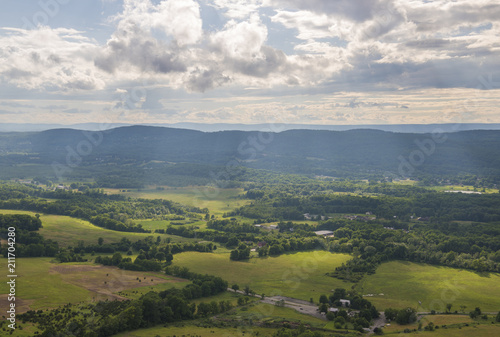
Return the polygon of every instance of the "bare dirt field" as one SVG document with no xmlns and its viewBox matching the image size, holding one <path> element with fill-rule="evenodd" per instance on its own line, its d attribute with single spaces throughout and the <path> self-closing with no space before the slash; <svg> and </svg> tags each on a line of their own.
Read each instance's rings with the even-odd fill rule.
<svg viewBox="0 0 500 337">
<path fill-rule="evenodd" d="M 175 283 L 183 280 L 165 276 L 165 278 L 157 276 L 149 272 L 127 271 L 114 267 L 98 265 L 56 265 L 51 267 L 49 273 L 59 274 L 63 281 L 86 289 L 92 292 L 93 299 L 98 300 L 108 299 L 111 300 L 117 299 L 121 300 L 126 298 L 116 293 L 133 288 L 151 286 L 163 283 Z"/>
</svg>

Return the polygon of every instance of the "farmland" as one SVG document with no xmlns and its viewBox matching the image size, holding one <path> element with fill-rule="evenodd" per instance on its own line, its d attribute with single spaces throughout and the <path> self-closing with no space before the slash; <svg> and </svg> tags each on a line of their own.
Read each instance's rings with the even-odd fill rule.
<svg viewBox="0 0 500 337">
<path fill-rule="evenodd" d="M 374 275 L 367 276 L 358 286 L 364 294 L 373 294 L 373 297 L 366 297 L 380 309 L 391 307 L 399 308 L 408 307 L 415 307 L 418 311 L 429 312 L 433 310 L 440 312 L 444 312 L 448 303 L 453 304 L 453 310 L 460 310 L 460 305 L 465 305 L 469 311 L 479 305 L 483 311 L 497 312 L 500 307 L 500 295 L 497 288 L 500 283 L 500 275 L 495 273 L 477 273 L 470 271 L 446 267 L 398 261 L 381 264 Z"/>
<path fill-rule="evenodd" d="M 350 255 L 340 254 L 334 254 L 322 251 L 313 251 L 282 255 L 278 257 L 254 258 L 247 261 L 230 261 L 229 254 L 214 254 L 190 252 L 175 255 L 174 265 L 184 266 L 198 273 L 208 273 L 217 275 L 227 280 L 230 284 L 237 283 L 242 287 L 248 284 L 258 295 L 263 293 L 267 296 L 282 295 L 307 300 L 312 298 L 316 301 L 322 293 L 329 293 L 336 287 L 350 288 L 352 284 L 326 276 L 325 273 L 331 270 L 350 259 Z"/>
<path fill-rule="evenodd" d="M 161 290 L 172 287 L 181 287 L 189 283 L 188 281 L 174 278 L 159 273 L 126 271 L 111 267 L 102 266 L 91 263 L 84 263 L 62 264 L 52 263 L 50 258 L 18 258 L 17 262 L 18 284 L 17 293 L 18 309 L 25 311 L 29 309 L 42 309 L 53 308 L 68 303 L 89 302 L 107 299 L 127 299 L 129 293 L 147 290 Z M 0 287 L 0 294 L 8 293 L 8 284 L 1 282 Z M 1 270 L 7 270 L 7 259 L 0 259 L 0 266 Z M 6 296 L 2 294 L 2 308 L 6 302 Z M 117 293 L 122 291 L 123 295 Z"/>
</svg>

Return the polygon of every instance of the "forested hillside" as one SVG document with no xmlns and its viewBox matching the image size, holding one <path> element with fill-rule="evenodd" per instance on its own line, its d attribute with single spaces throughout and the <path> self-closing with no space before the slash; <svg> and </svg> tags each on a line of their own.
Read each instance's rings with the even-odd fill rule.
<svg viewBox="0 0 500 337">
<path fill-rule="evenodd" d="M 294 130 L 277 133 L 230 131 L 208 133 L 190 130 L 141 126 L 133 126 L 98 132 L 64 129 L 51 130 L 35 133 L 0 133 L 0 154 L 3 178 L 23 178 L 27 165 L 41 165 L 51 176 L 52 180 L 70 176 L 75 178 L 96 177 L 111 185 L 135 187 L 148 182 L 148 176 L 155 176 L 154 180 L 163 179 L 168 176 L 189 176 L 196 184 L 206 183 L 214 179 L 207 172 L 218 171 L 239 165 L 250 168 L 297 174 L 358 178 L 399 178 L 414 177 L 433 180 L 474 175 L 491 184 L 500 182 L 500 131 L 467 131 L 454 133 L 408 134 L 369 130 L 334 131 Z M 200 164 L 186 171 L 186 166 L 176 167 L 180 163 Z M 128 179 L 128 183 L 117 183 L 116 175 Z"/>
</svg>

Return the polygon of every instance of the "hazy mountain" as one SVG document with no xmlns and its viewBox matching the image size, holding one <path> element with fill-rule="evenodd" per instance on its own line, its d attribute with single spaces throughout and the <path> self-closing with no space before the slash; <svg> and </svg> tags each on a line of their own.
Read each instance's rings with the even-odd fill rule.
<svg viewBox="0 0 500 337">
<path fill-rule="evenodd" d="M 305 130 L 319 130 L 342 131 L 357 129 L 372 129 L 392 132 L 411 133 L 429 133 L 437 130 L 441 132 L 453 132 L 473 130 L 500 130 L 500 124 L 427 124 L 405 124 L 383 125 L 325 125 L 303 124 L 272 124 L 268 123 L 256 124 L 237 124 L 221 123 L 209 124 L 184 122 L 182 123 L 160 123 L 144 124 L 150 126 L 155 126 L 179 128 L 210 132 L 237 130 L 242 131 L 279 131 L 296 130 L 300 129 Z M 60 128 L 67 128 L 83 130 L 102 131 L 124 126 L 132 126 L 131 124 L 121 123 L 84 123 L 68 125 L 56 124 L 36 124 L 2 123 L 0 126 L 0 132 L 25 132 L 42 131 Z"/>
<path fill-rule="evenodd" d="M 58 163 L 71 166 L 87 166 L 99 164 L 116 164 L 141 165 L 153 161 L 161 163 L 192 163 L 218 165 L 242 165 L 247 167 L 293 173 L 321 175 L 368 174 L 381 174 L 403 177 L 423 173 L 431 175 L 442 175 L 477 174 L 500 177 L 500 131 L 464 131 L 452 133 L 398 133 L 375 130 L 328 131 L 322 130 L 292 130 L 276 133 L 237 131 L 204 132 L 192 130 L 144 126 L 130 126 L 99 132 L 93 132 L 69 129 L 57 129 L 33 133 L 0 133 L 0 150 L 4 155 L 0 158 L 4 164 L 28 163 L 35 164 L 49 164 Z M 22 152 L 31 154 L 23 156 Z"/>
</svg>

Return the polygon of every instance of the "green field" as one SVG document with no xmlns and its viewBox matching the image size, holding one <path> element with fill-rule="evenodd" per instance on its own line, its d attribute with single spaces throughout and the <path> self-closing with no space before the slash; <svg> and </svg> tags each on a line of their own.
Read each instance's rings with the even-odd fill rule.
<svg viewBox="0 0 500 337">
<path fill-rule="evenodd" d="M 389 329 L 384 328 L 385 335 L 390 336 L 402 336 L 407 337 L 411 336 L 426 337 L 496 337 L 500 336 L 500 324 L 470 324 L 467 326 L 463 324 L 459 326 L 453 326 L 444 328 L 440 327 L 434 331 L 424 331 L 412 332 L 411 334 L 407 334 L 401 333 L 405 328 L 401 326 L 398 332 L 393 332 Z M 414 325 L 405 327 L 412 329 L 416 328 L 416 325 Z M 427 324 L 426 322 L 423 326 L 425 327 Z"/>
<path fill-rule="evenodd" d="M 459 310 L 461 305 L 467 306 L 466 313 L 478 306 L 485 312 L 497 312 L 500 308 L 500 294 L 499 290 L 500 280 L 500 275 L 492 273 L 480 274 L 470 271 L 446 267 L 399 261 L 393 261 L 381 265 L 374 274 L 364 278 L 356 288 L 363 294 L 372 294 L 376 296 L 366 298 L 376 305 L 379 310 L 391 307 L 395 308 L 414 307 L 420 312 L 429 312 L 433 310 L 440 312 L 446 311 L 446 304 L 453 304 L 452 311 Z"/>
<path fill-rule="evenodd" d="M 481 319 L 473 320 L 467 315 L 425 315 L 417 322 L 411 324 L 405 325 L 392 324 L 386 325 L 383 329 L 385 335 L 393 336 L 410 336 L 407 334 L 403 334 L 405 329 L 413 330 L 418 328 L 420 324 L 423 331 L 411 332 L 416 336 L 442 337 L 459 336 L 467 337 L 471 336 L 478 337 L 491 337 L 500 335 L 500 324 L 491 324 L 492 320 L 483 320 Z M 434 331 L 425 331 L 424 328 L 431 322 L 435 324 L 433 325 L 439 327 Z"/>
<path fill-rule="evenodd" d="M 132 241 L 136 241 L 152 235 L 162 237 L 162 239 L 169 238 L 174 242 L 179 242 L 192 241 L 195 239 L 184 238 L 177 236 L 164 234 L 146 233 L 135 233 L 114 231 L 95 226 L 87 221 L 66 216 L 41 214 L 40 218 L 42 222 L 42 228 L 38 231 L 44 238 L 56 241 L 62 246 L 75 246 L 81 239 L 87 244 L 96 244 L 99 237 L 103 238 L 105 243 L 119 242 L 124 237 Z M 12 210 L 6 210 L 0 209 L 0 214 L 28 214 L 34 216 L 36 212 Z"/>
<path fill-rule="evenodd" d="M 115 335 L 115 337 L 155 337 L 160 336 L 164 337 L 183 336 L 216 337 L 231 337 L 272 336 L 275 331 L 274 329 L 269 329 L 251 326 L 235 328 L 229 327 L 222 328 L 208 327 L 204 327 L 198 326 L 193 323 L 187 323 L 185 324 L 180 324 L 164 326 L 160 326 L 123 333 Z"/>
<path fill-rule="evenodd" d="M 97 299 L 115 299 L 118 292 L 123 292 L 125 298 L 130 298 L 125 294 L 133 292 L 146 292 L 150 290 L 163 290 L 167 288 L 184 286 L 189 283 L 188 281 L 171 277 L 162 273 L 125 271 L 114 267 L 109 267 L 87 263 L 70 263 L 64 264 L 52 263 L 50 258 L 16 258 L 16 265 L 16 306 L 20 312 L 30 309 L 52 308 L 69 303 L 85 302 Z M 7 300 L 8 286 L 6 282 L 0 282 L 0 307 L 4 307 Z M 7 259 L 0 259 L 0 270 L 7 270 Z"/>
<path fill-rule="evenodd" d="M 465 191 L 476 192 L 480 192 L 484 194 L 497 193 L 499 192 L 499 189 L 491 188 L 477 188 L 473 186 L 463 185 L 448 185 L 444 186 L 434 186 L 430 188 L 437 191 L 445 192 L 443 191 Z"/>
<path fill-rule="evenodd" d="M 235 318 L 251 319 L 255 321 L 281 322 L 288 321 L 298 322 L 315 327 L 322 328 L 327 324 L 327 321 L 308 315 L 299 312 L 290 308 L 280 307 L 270 304 L 258 302 L 260 303 L 251 303 L 250 305 L 238 308 L 234 313 L 229 313 L 228 316 Z"/>
<path fill-rule="evenodd" d="M 192 222 L 180 221 L 172 220 L 174 221 L 166 220 L 153 220 L 147 219 L 149 220 L 135 220 L 134 222 L 138 224 L 141 224 L 144 229 L 153 231 L 153 232 L 157 229 L 166 229 L 168 225 L 172 222 L 181 223 L 186 223 L 183 225 L 188 226 L 194 226 L 199 228 L 200 229 L 205 229 L 206 227 L 206 221 L 198 221 Z"/>
<path fill-rule="evenodd" d="M 348 289 L 353 285 L 325 275 L 325 273 L 333 271 L 338 266 L 352 257 L 344 254 L 334 254 L 323 251 L 315 251 L 281 255 L 280 257 L 252 258 L 247 261 L 231 261 L 227 252 L 214 254 L 210 253 L 186 252 L 174 255 L 174 265 L 185 267 L 197 273 L 217 275 L 228 281 L 230 285 L 236 282 L 242 288 L 247 285 L 258 294 L 264 293 L 266 296 L 281 295 L 307 300 L 312 298 L 317 302 L 320 295 L 329 293 L 335 288 L 340 287 Z"/>
<path fill-rule="evenodd" d="M 134 189 L 129 192 L 123 192 L 119 189 L 105 189 L 106 192 L 112 194 L 118 194 L 134 198 L 159 199 L 171 200 L 180 204 L 202 208 L 208 208 L 211 214 L 221 217 L 223 213 L 232 211 L 236 208 L 243 206 L 251 202 L 249 199 L 241 199 L 240 195 L 244 193 L 243 189 L 226 189 L 202 186 L 195 186 L 191 187 L 175 188 L 167 187 L 163 190 L 158 190 L 152 187 L 140 190 Z"/>
</svg>

